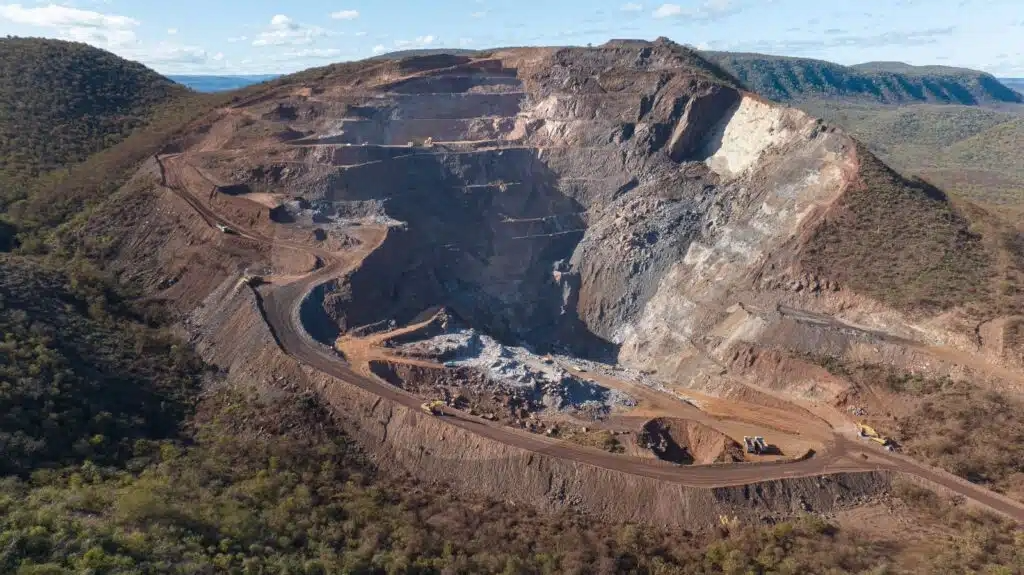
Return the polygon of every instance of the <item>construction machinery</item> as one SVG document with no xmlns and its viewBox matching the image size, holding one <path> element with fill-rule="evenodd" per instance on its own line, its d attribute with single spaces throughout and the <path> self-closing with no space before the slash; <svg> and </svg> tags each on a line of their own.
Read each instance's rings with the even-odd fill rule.
<svg viewBox="0 0 1024 575">
<path fill-rule="evenodd" d="M 236 232 L 231 228 L 226 225 L 219 223 L 216 226 L 220 232 L 227 234 L 235 234 Z"/>
<path fill-rule="evenodd" d="M 443 401 L 439 400 L 435 400 L 426 402 L 421 405 L 421 409 L 426 413 L 431 415 L 438 416 L 444 415 L 443 409 L 446 405 Z"/>
<path fill-rule="evenodd" d="M 889 451 L 895 451 L 895 447 L 896 445 L 894 441 L 880 434 L 873 428 L 863 423 L 858 423 L 858 435 L 862 438 L 872 441 L 881 445 Z"/>
<path fill-rule="evenodd" d="M 743 436 L 744 443 L 747 453 L 750 453 L 758 455 L 763 454 L 767 449 L 766 443 L 763 437 L 759 436 Z"/>
</svg>

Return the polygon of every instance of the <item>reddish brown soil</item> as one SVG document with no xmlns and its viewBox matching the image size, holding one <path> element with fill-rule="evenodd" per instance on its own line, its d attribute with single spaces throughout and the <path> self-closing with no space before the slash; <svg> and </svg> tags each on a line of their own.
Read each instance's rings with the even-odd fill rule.
<svg viewBox="0 0 1024 575">
<path fill-rule="evenodd" d="M 736 462 L 744 460 L 743 448 L 729 437 L 697 422 L 678 419 L 657 418 L 646 422 L 636 440 L 638 445 L 648 449 L 659 459 L 681 464 L 703 464 Z"/>
</svg>

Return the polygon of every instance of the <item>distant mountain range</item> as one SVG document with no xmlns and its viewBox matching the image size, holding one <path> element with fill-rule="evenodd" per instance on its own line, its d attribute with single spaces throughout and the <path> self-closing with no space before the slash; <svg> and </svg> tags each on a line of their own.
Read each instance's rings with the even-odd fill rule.
<svg viewBox="0 0 1024 575">
<path fill-rule="evenodd" d="M 702 54 L 734 75 L 749 88 L 768 98 L 784 102 L 823 97 L 870 103 L 898 104 L 913 103 L 929 103 L 975 105 L 1016 104 L 1024 103 L 1024 95 L 1011 89 L 989 74 L 977 70 L 939 66 L 914 66 L 898 62 L 875 62 L 846 66 L 820 60 L 748 53 L 718 52 L 709 51 Z"/>
<path fill-rule="evenodd" d="M 1012 88 L 1018 92 L 1024 94 L 1024 78 L 1000 78 L 999 80 L 1004 84 Z"/>
<path fill-rule="evenodd" d="M 899 62 L 871 62 L 848 66 L 820 60 L 748 53 L 706 51 L 701 54 L 735 76 L 749 88 L 768 98 L 784 102 L 825 97 L 867 103 L 897 104 L 922 103 L 977 105 L 1024 104 L 1024 79 L 998 79 L 987 73 L 971 69 L 940 66 L 914 66 Z M 273 79 L 279 75 L 173 75 L 170 79 L 201 92 L 215 92 L 231 90 Z M 373 59 L 388 59 L 444 53 L 459 54 L 485 53 L 486 51 L 430 49 L 403 51 L 380 55 Z"/>
<path fill-rule="evenodd" d="M 281 75 L 171 75 L 167 77 L 172 80 L 199 92 L 216 92 L 232 90 L 274 79 Z"/>
</svg>

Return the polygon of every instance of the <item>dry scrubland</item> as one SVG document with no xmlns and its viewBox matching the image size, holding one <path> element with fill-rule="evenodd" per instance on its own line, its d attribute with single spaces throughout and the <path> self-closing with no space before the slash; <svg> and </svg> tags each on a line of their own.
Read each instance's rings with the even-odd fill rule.
<svg viewBox="0 0 1024 575">
<path fill-rule="evenodd" d="M 888 106 L 823 99 L 798 100 L 794 105 L 841 127 L 864 142 L 883 159 L 904 173 L 919 174 L 943 189 L 970 200 L 1007 207 L 1019 207 L 1024 200 L 1020 192 L 1024 182 L 1024 164 L 1020 150 L 1024 135 L 1024 105 L 1019 104 L 993 108 L 972 106 L 916 104 L 901 106 Z"/>
</svg>

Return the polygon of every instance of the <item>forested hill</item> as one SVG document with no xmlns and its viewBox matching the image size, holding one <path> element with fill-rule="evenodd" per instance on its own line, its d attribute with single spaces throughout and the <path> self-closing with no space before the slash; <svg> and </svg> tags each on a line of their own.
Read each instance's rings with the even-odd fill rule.
<svg viewBox="0 0 1024 575">
<path fill-rule="evenodd" d="M 58 167 L 77 162 L 120 141 L 135 129 L 146 123 L 154 107 L 189 91 L 147 67 L 85 44 L 46 39 L 9 37 L 0 39 L 0 179 L 31 177 Z"/>
<path fill-rule="evenodd" d="M 1006 86 L 990 74 L 975 70 L 938 66 L 913 66 L 896 62 L 874 62 L 850 66 L 845 66 L 827 61 L 760 54 L 707 51 L 702 55 L 717 63 L 735 76 L 749 88 L 766 97 L 779 101 L 788 101 L 826 97 L 890 104 L 920 102 L 971 105 L 985 105 L 1015 103 L 1024 103 L 1024 96 Z"/>
</svg>

